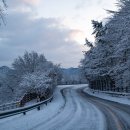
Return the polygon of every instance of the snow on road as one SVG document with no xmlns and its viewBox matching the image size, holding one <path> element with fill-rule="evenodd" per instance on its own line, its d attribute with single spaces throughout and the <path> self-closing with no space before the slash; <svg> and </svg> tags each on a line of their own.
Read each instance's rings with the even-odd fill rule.
<svg viewBox="0 0 130 130">
<path fill-rule="evenodd" d="M 105 120 L 103 114 L 92 104 L 83 100 L 86 100 L 82 97 L 76 92 L 77 88 L 83 87 L 86 85 L 77 85 L 75 86 L 58 86 L 54 94 L 54 100 L 46 106 L 43 105 L 42 109 L 40 111 L 34 110 L 29 112 L 25 115 L 20 114 L 15 116 L 0 120 L 0 130 L 105 130 Z"/>
<path fill-rule="evenodd" d="M 130 105 L 130 98 L 129 100 L 127 96 L 122 97 L 116 96 L 118 97 L 115 97 L 111 95 L 109 95 L 105 93 L 99 92 L 101 91 L 93 93 L 87 86 L 84 90 L 84 92 L 88 93 L 90 95 L 100 98 L 107 100 L 113 101 L 116 102 L 123 104 Z"/>
<path fill-rule="evenodd" d="M 0 130 L 28 130 L 38 125 L 42 124 L 42 122 L 46 122 L 52 118 L 56 115 L 58 110 L 60 110 L 60 109 L 64 104 L 64 102 L 63 97 L 62 97 L 59 89 L 57 89 L 54 94 L 54 98 L 53 101 L 46 106 L 47 105 L 43 105 L 40 111 L 37 111 L 36 109 L 29 112 L 27 112 L 25 116 L 23 115 L 22 114 L 7 118 L 3 119 L 0 120 Z"/>
<path fill-rule="evenodd" d="M 101 99 L 103 98 L 98 98 L 94 96 L 90 95 L 85 92 L 81 90 L 81 95 L 88 101 L 95 105 L 98 109 L 100 109 L 105 116 L 105 118 L 107 122 L 106 126 L 107 130 L 130 130 L 130 105 L 128 105 L 122 104 L 107 100 Z"/>
</svg>

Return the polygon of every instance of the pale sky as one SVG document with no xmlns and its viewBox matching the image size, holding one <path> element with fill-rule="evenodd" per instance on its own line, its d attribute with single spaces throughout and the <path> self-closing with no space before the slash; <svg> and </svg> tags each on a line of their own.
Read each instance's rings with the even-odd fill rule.
<svg viewBox="0 0 130 130">
<path fill-rule="evenodd" d="M 99 20 L 99 21 L 109 16 L 107 12 L 106 11 L 107 9 L 112 10 L 116 10 L 116 5 L 115 7 L 116 0 L 77 0 L 68 0 L 68 3 L 67 0 L 41 0 L 37 6 L 37 11 L 39 16 L 48 18 L 52 17 L 53 18 L 57 18 L 61 20 L 62 24 L 71 29 L 73 29 L 81 31 L 82 35 L 79 33 L 79 37 L 75 37 L 75 40 L 82 44 L 84 43 L 84 37 L 88 36 L 88 39 L 93 40 L 93 36 L 91 35 L 92 31 L 91 20 L 96 19 L 94 20 Z M 79 38 L 80 36 L 82 38 Z"/>
<path fill-rule="evenodd" d="M 80 61 L 83 57 L 82 51 L 88 48 L 84 47 L 85 38 L 87 37 L 90 41 L 95 41 L 92 35 L 92 31 L 91 20 L 97 20 L 101 21 L 101 20 L 105 21 L 105 18 L 109 16 L 105 10 L 115 10 L 117 9 L 115 5 L 116 0 L 61 0 L 6 0 L 8 7 L 5 12 L 6 16 L 5 18 L 6 22 L 6 26 L 2 25 L 0 28 L 1 29 L 0 34 L 0 66 L 6 65 L 10 66 L 14 59 L 21 55 L 26 51 L 36 51 L 39 53 L 43 53 L 47 59 L 54 62 L 58 64 L 60 63 L 62 67 L 77 67 Z"/>
</svg>

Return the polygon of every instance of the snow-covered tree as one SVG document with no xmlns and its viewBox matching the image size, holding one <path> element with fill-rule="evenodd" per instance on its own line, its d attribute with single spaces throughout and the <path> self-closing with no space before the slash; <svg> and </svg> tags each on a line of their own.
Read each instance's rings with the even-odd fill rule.
<svg viewBox="0 0 130 130">
<path fill-rule="evenodd" d="M 11 91 L 12 89 L 12 94 L 13 92 L 16 97 L 16 94 L 18 98 L 20 96 L 25 92 L 31 90 L 31 88 L 40 88 L 44 90 L 47 86 L 48 87 L 53 91 L 53 90 L 58 83 L 60 83 L 60 82 L 62 75 L 60 71 L 60 67 L 59 65 L 55 65 L 51 62 L 46 60 L 46 59 L 43 54 L 39 55 L 38 53 L 34 52 L 28 53 L 30 52 L 24 52 L 26 53 L 22 56 L 20 56 L 16 59 L 15 60 L 12 65 L 13 67 L 9 73 L 8 72 L 7 79 L 7 86 Z"/>
<path fill-rule="evenodd" d="M 88 41 L 87 37 L 85 40 L 85 45 L 86 45 L 91 48 L 93 47 L 93 46 L 92 42 Z"/>
<path fill-rule="evenodd" d="M 86 77 L 90 80 L 94 79 L 94 77 L 99 77 L 105 75 L 109 75 L 111 79 L 113 79 L 115 83 L 115 87 L 117 88 L 124 87 L 130 87 L 129 77 L 130 77 L 130 50 L 130 42 L 129 44 L 130 38 L 130 11 L 130 0 L 120 0 L 118 6 L 120 7 L 118 11 L 114 11 L 116 12 L 111 11 L 111 13 L 114 13 L 107 23 L 103 26 L 102 22 L 92 21 L 93 26 L 94 30 L 93 34 L 95 35 L 95 46 L 92 48 L 87 52 L 86 53 L 84 58 L 81 62 L 82 66 L 81 66 Z"/>
<path fill-rule="evenodd" d="M 53 89 L 51 88 L 52 86 L 52 80 L 50 77 L 49 78 L 47 73 L 43 73 L 39 71 L 40 72 L 36 72 L 29 74 L 24 75 L 23 74 L 22 79 L 20 83 L 17 91 L 17 95 L 20 96 L 24 93 L 34 91 L 38 94 L 43 93 L 45 93 L 47 89 Z"/>
<path fill-rule="evenodd" d="M 12 88 L 8 87 L 7 82 L 7 75 L 11 69 L 9 67 L 3 66 L 1 67 L 0 68 L 0 104 L 1 104 L 11 101 L 13 98 L 13 94 L 14 94 L 12 90 Z"/>
<path fill-rule="evenodd" d="M 7 6 L 5 0 L 0 0 L 0 21 L 1 19 L 0 23 L 2 21 L 5 25 L 4 16 L 4 11 Z"/>
<path fill-rule="evenodd" d="M 20 57 L 22 56 L 20 56 L 16 59 L 15 60 L 13 64 L 12 64 L 15 71 L 21 75 L 28 73 L 32 73 L 36 71 L 37 69 L 41 69 L 41 67 L 45 66 L 45 65 L 47 61 L 44 56 L 45 55 L 38 55 L 38 53 L 34 52 L 28 53 L 30 52 L 25 52 L 24 56 Z"/>
</svg>

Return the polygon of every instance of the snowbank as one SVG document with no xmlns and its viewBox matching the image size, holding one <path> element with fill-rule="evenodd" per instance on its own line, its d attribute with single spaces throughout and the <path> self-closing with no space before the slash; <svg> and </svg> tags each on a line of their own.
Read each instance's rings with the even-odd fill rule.
<svg viewBox="0 0 130 130">
<path fill-rule="evenodd" d="M 116 102 L 123 104 L 125 104 L 130 105 L 130 97 L 126 96 L 117 96 L 117 94 L 115 98 L 115 95 L 114 97 L 112 93 L 111 95 L 100 91 L 96 91 L 90 90 L 88 87 L 84 89 L 84 93 L 85 92 L 93 96 L 104 99 Z"/>
</svg>

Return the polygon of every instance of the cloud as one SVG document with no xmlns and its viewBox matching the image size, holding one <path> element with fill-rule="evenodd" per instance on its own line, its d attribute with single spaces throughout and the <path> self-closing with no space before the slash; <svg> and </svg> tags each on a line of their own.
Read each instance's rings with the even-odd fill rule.
<svg viewBox="0 0 130 130">
<path fill-rule="evenodd" d="M 84 32 L 78 29 L 73 29 L 75 30 L 71 30 L 69 36 L 69 40 L 70 40 L 80 43 L 80 41 L 82 45 L 82 39 L 83 40 L 85 39 L 86 36 Z M 84 42 L 86 41 L 83 41 Z"/>
<path fill-rule="evenodd" d="M 22 1 L 28 4 L 35 5 L 39 4 L 40 0 L 24 0 Z"/>
<path fill-rule="evenodd" d="M 76 10 L 81 10 L 93 8 L 93 12 L 97 11 L 97 9 L 110 9 L 111 8 L 113 10 L 117 10 L 117 6 L 116 8 L 115 3 L 117 3 L 117 0 L 108 0 L 110 1 L 102 0 L 80 0 L 79 2 L 75 7 Z M 91 13 L 90 10 L 89 13 Z"/>
<path fill-rule="evenodd" d="M 10 8 L 12 5 L 16 7 L 17 6 L 24 4 L 36 5 L 40 3 L 40 0 L 13 0 L 9 1 L 11 0 L 6 0 L 7 6 L 8 4 Z"/>
<path fill-rule="evenodd" d="M 30 12 L 18 12 L 14 11 L 10 13 L 9 14 L 6 19 L 7 23 L 7 25 L 5 26 L 1 26 L 0 37 L 0 66 L 5 65 L 10 65 L 13 61 L 16 58 L 20 55 L 24 55 L 22 54 L 26 51 L 24 50 L 30 51 L 34 50 L 40 53 L 44 53 L 47 58 L 55 63 L 61 63 L 64 67 L 77 66 L 79 61 L 80 61 L 82 54 L 82 50 L 80 45 L 70 38 L 70 35 L 75 32 L 76 33 L 75 31 L 61 26 L 60 23 L 59 19 L 51 18 L 36 18 L 32 17 L 32 13 Z M 70 39 L 67 42 L 66 39 Z"/>
</svg>

